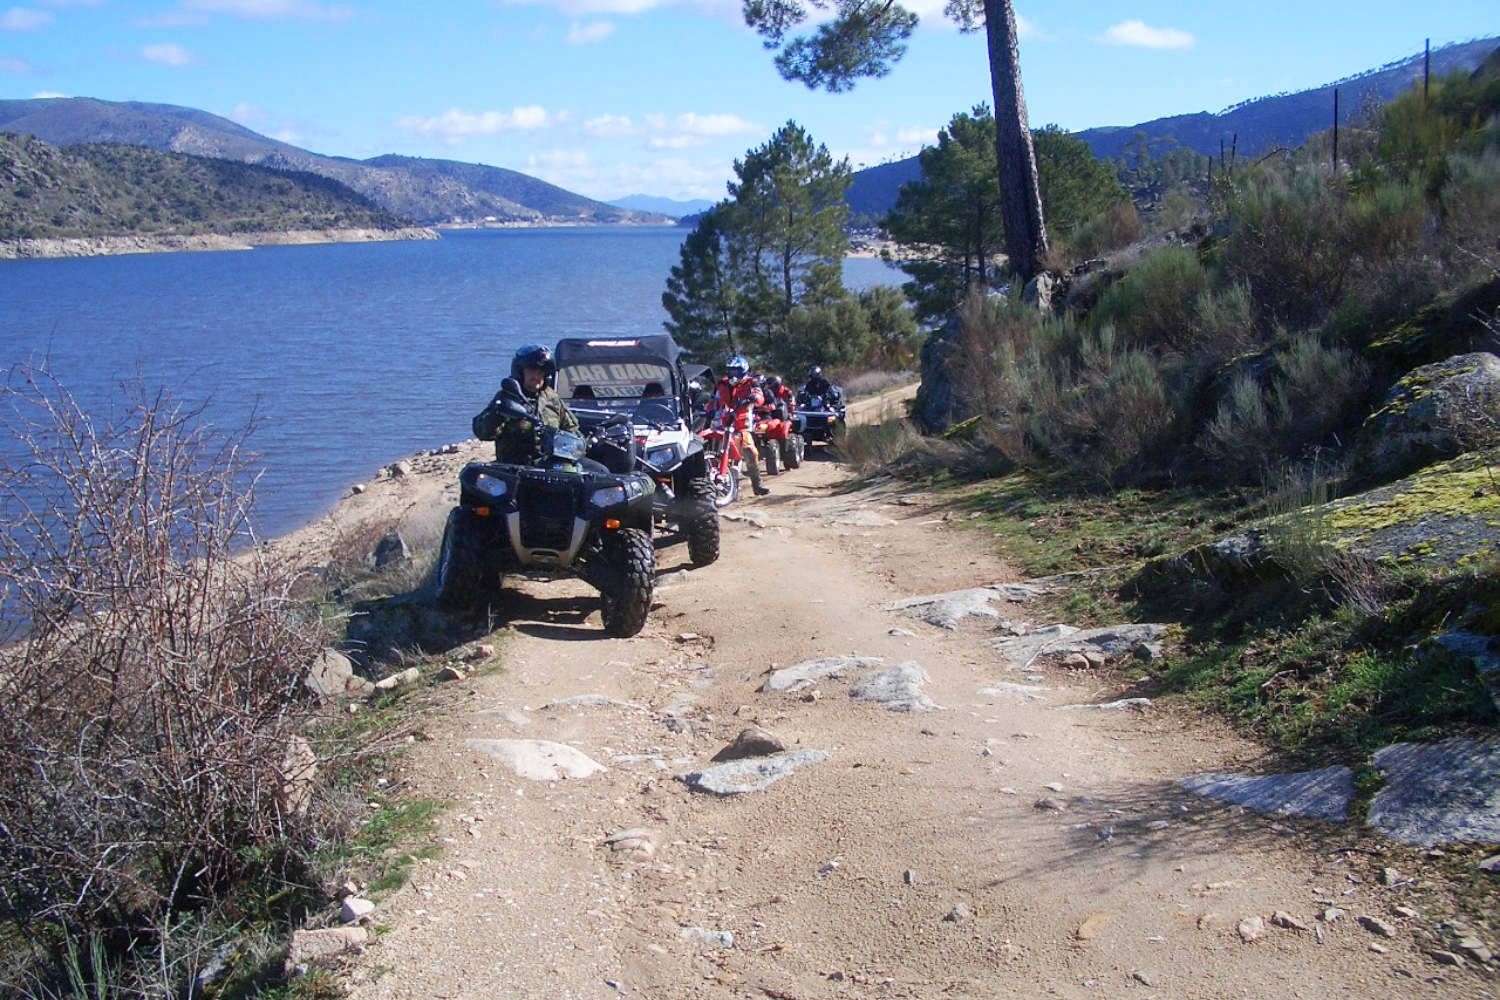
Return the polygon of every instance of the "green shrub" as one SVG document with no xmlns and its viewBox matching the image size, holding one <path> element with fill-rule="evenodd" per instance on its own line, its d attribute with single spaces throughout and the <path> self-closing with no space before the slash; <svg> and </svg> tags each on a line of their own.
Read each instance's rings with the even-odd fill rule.
<svg viewBox="0 0 1500 1000">
<path fill-rule="evenodd" d="M 1199 298 L 1212 290 L 1212 278 L 1193 250 L 1178 246 L 1167 246 L 1148 253 L 1132 269 L 1105 292 L 1094 313 L 1095 325 L 1113 324 L 1131 344 L 1148 347 L 1159 347 L 1177 351 L 1190 351 L 1197 347 L 1201 334 L 1197 307 Z"/>
<path fill-rule="evenodd" d="M 1284 343 L 1257 375 L 1254 365 L 1242 364 L 1197 440 L 1199 450 L 1216 463 L 1216 474 L 1225 481 L 1241 483 L 1254 482 L 1279 460 L 1298 454 L 1305 446 L 1317 443 L 1331 431 L 1359 417 L 1369 381 L 1369 365 L 1346 347 L 1325 345 L 1314 333 L 1284 336 Z"/>
<path fill-rule="evenodd" d="M 1355 187 L 1330 177 L 1323 167 L 1302 167 L 1283 173 L 1279 168 L 1257 171 L 1237 188 L 1231 209 L 1232 229 L 1223 251 L 1227 273 L 1246 280 L 1263 314 L 1299 328 L 1322 322 L 1348 297 L 1361 298 L 1382 288 L 1389 271 L 1380 263 L 1413 255 L 1427 225 L 1428 211 L 1420 186 L 1381 175 Z"/>
<path fill-rule="evenodd" d="M 1128 201 L 1120 201 L 1085 221 L 1072 233 L 1067 242 L 1070 255 L 1073 259 L 1086 259 L 1126 246 L 1140 238 L 1143 228 L 1141 217 L 1133 204 Z"/>
</svg>

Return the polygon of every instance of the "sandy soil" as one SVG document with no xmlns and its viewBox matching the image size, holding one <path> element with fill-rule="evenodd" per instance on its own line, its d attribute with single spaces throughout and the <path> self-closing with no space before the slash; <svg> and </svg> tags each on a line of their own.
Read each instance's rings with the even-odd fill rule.
<svg viewBox="0 0 1500 1000">
<path fill-rule="evenodd" d="M 397 776 L 413 794 L 451 801 L 438 837 L 445 850 L 374 913 L 382 932 L 349 971 L 355 998 L 872 997 L 1486 997 L 1493 986 L 1474 972 L 1440 966 L 1412 937 L 1417 919 L 1393 915 L 1393 905 L 1417 905 L 1414 887 L 1379 885 L 1376 860 L 1337 847 L 1359 843 L 1357 833 L 1215 806 L 1177 790 L 1176 779 L 1200 771 L 1255 767 L 1259 750 L 1182 711 L 1057 711 L 1057 706 L 1106 700 L 1117 693 L 1102 677 L 1043 670 L 1040 700 L 978 693 L 1000 681 L 1026 681 L 998 666 L 982 626 L 946 632 L 884 610 L 894 599 L 1017 578 L 1003 558 L 926 497 L 889 485 L 845 492 L 841 468 L 817 453 L 800 469 L 768 480 L 773 495 L 728 508 L 720 561 L 691 570 L 681 543 L 659 547 L 657 605 L 644 632 L 628 641 L 604 637 L 595 594 L 582 582 L 509 582 L 502 626 L 491 636 L 500 668 L 454 684 L 453 709 L 422 724 L 431 741 L 416 744 Z M 761 692 L 768 671 L 814 657 L 850 653 L 921 664 L 938 711 L 902 714 L 851 700 L 848 679 L 819 682 L 816 696 Z M 306 554 L 368 516 L 395 516 L 428 530 L 441 519 L 455 468 L 489 447 L 471 441 L 458 454 L 423 460 L 409 477 L 383 480 L 292 541 Z M 691 790 L 674 776 L 702 766 L 749 724 L 830 756 L 759 792 L 724 799 Z M 466 741 L 517 738 L 565 742 L 607 768 L 583 780 L 523 780 Z M 631 827 L 649 832 L 647 853 L 614 852 L 605 840 Z M 1365 914 L 1388 921 L 1396 936 L 1382 938 L 1359 924 Z M 1261 938 L 1247 943 L 1238 928 L 1249 917 L 1265 922 Z M 581 695 L 605 695 L 615 702 L 576 707 L 554 704 Z M 1277 910 L 1297 918 L 1305 930 L 1272 925 Z M 1330 905 L 1347 912 L 1335 923 L 1316 919 Z M 850 512 L 891 522 L 865 528 Z"/>
</svg>

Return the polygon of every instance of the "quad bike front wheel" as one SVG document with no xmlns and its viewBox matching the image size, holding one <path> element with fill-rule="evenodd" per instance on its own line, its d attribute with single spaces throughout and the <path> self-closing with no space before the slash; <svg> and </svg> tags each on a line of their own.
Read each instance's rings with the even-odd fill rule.
<svg viewBox="0 0 1500 1000">
<path fill-rule="evenodd" d="M 694 567 L 706 566 L 716 561 L 720 552 L 720 529 L 713 485 L 708 478 L 698 478 L 688 482 L 685 493 L 687 509 L 680 520 L 686 538 L 690 560 Z"/>
<path fill-rule="evenodd" d="M 781 456 L 780 441 L 766 439 L 760 449 L 765 458 L 766 470 L 769 475 L 778 475 L 781 468 Z"/>
<path fill-rule="evenodd" d="M 488 571 L 484 531 L 479 518 L 465 507 L 455 507 L 449 513 L 441 543 L 436 570 L 436 603 L 443 611 L 460 612 L 474 610 L 489 598 L 497 580 Z"/>
<path fill-rule="evenodd" d="M 792 470 L 799 468 L 802 463 L 805 452 L 805 441 L 801 434 L 792 433 L 788 438 L 781 442 L 782 458 L 787 469 Z"/>
<path fill-rule="evenodd" d="M 604 628 L 612 636 L 624 638 L 638 634 L 646 622 L 651 602 L 655 577 L 655 554 L 649 532 L 631 528 L 621 528 L 611 533 L 605 540 L 605 555 L 612 568 L 619 571 L 618 589 L 611 592 L 601 592 L 601 609 Z"/>
</svg>

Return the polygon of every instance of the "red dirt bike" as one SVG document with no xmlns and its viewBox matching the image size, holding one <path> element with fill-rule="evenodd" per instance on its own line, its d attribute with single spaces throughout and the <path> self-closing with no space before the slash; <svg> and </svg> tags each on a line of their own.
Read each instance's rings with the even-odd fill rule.
<svg viewBox="0 0 1500 1000">
<path fill-rule="evenodd" d="M 703 440 L 708 477 L 713 490 L 715 507 L 723 508 L 738 499 L 741 476 L 742 450 L 739 433 L 733 429 L 734 415 L 732 411 L 724 411 L 715 415 L 708 426 L 697 432 Z"/>
<path fill-rule="evenodd" d="M 784 465 L 788 470 L 800 467 L 805 447 L 802 437 L 793 423 L 785 419 L 775 407 L 764 407 L 757 412 L 753 426 L 753 431 L 757 449 L 764 458 L 768 475 L 777 475 Z"/>
</svg>

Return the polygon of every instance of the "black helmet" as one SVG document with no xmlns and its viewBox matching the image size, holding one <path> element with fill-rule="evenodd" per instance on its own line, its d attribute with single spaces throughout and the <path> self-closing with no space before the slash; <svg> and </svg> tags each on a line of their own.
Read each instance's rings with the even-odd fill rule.
<svg viewBox="0 0 1500 1000">
<path fill-rule="evenodd" d="M 779 389 L 782 384 L 782 380 L 780 376 L 772 374 L 766 377 L 764 383 L 765 387 L 773 392 Z"/>
<path fill-rule="evenodd" d="M 815 365 L 808 370 L 808 381 L 823 377 L 823 370 L 821 366 Z"/>
<path fill-rule="evenodd" d="M 551 385 L 557 372 L 556 364 L 551 351 L 547 346 L 539 344 L 530 344 L 517 349 L 511 364 L 511 377 L 524 384 L 523 370 L 528 367 L 539 368 L 544 374 L 544 384 Z"/>
</svg>

